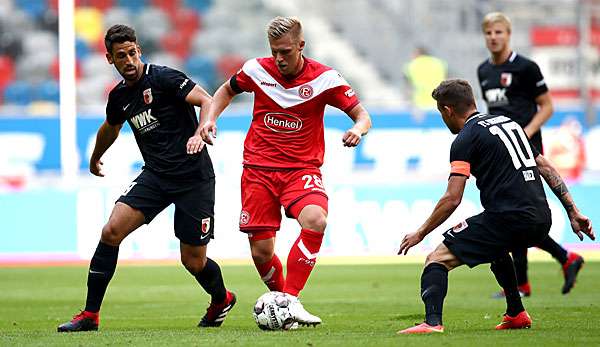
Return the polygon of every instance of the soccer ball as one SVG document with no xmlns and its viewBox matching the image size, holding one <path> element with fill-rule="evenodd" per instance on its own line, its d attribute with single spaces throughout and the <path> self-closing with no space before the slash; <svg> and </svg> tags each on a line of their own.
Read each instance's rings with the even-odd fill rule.
<svg viewBox="0 0 600 347">
<path fill-rule="evenodd" d="M 284 293 L 273 291 L 261 295 L 257 300 L 253 310 L 253 317 L 259 328 L 263 330 L 287 330 L 293 325 L 294 320 L 290 311 L 290 301 Z"/>
</svg>

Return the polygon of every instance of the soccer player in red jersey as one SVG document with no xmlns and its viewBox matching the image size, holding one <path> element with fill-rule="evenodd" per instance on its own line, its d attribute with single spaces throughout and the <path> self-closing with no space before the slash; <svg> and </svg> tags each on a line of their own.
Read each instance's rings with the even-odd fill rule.
<svg viewBox="0 0 600 347">
<path fill-rule="evenodd" d="M 237 94 L 244 92 L 254 92 L 253 119 L 244 143 L 243 168 L 241 187 L 242 209 L 239 222 L 240 230 L 248 234 L 252 257 L 261 278 L 271 291 L 281 291 L 289 295 L 294 320 L 303 325 L 321 324 L 321 319 L 307 312 L 298 300 L 299 293 L 303 289 L 314 266 L 322 242 L 327 219 L 328 199 L 322 180 L 320 169 L 324 155 L 324 128 L 323 119 L 325 106 L 330 105 L 342 110 L 354 121 L 354 125 L 343 134 L 342 141 L 344 146 L 353 147 L 358 145 L 371 126 L 370 117 L 349 85 L 336 71 L 302 55 L 305 44 L 301 23 L 296 17 L 276 17 L 268 23 L 267 31 L 272 57 L 259 58 L 248 60 L 239 72 L 221 86 L 215 94 L 205 122 L 202 126 L 201 135 L 208 144 L 212 144 L 217 132 L 216 120 Z M 276 233 L 280 227 L 282 205 L 287 216 L 296 219 L 301 227 L 300 234 L 290 250 L 287 261 L 287 275 L 284 279 L 282 264 L 274 251 Z"/>
</svg>

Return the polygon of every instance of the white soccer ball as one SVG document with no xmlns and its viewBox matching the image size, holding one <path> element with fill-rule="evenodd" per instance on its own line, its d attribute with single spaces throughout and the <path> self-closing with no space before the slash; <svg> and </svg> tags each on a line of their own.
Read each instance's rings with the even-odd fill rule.
<svg viewBox="0 0 600 347">
<path fill-rule="evenodd" d="M 294 320 L 290 311 L 290 301 L 284 293 L 272 291 L 261 295 L 257 300 L 253 310 L 253 317 L 259 328 L 266 330 L 287 330 L 293 325 Z"/>
</svg>

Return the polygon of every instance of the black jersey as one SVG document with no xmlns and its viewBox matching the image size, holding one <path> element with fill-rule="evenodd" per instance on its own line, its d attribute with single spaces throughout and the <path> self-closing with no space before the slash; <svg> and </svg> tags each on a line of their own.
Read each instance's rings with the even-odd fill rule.
<svg viewBox="0 0 600 347">
<path fill-rule="evenodd" d="M 476 179 L 476 184 L 480 191 L 480 197 L 482 205 L 487 212 L 509 214 L 517 217 L 524 222 L 547 222 L 550 218 L 550 212 L 535 159 L 539 152 L 531 146 L 522 128 L 516 123 L 506 116 L 498 116 L 475 114 L 468 119 L 452 144 L 450 154 L 450 160 L 453 174 L 459 174 L 469 176 L 470 172 Z"/>
<path fill-rule="evenodd" d="M 483 96 L 487 104 L 489 114 L 508 116 L 524 128 L 530 122 L 537 111 L 536 97 L 548 91 L 544 78 L 537 64 L 513 51 L 508 60 L 502 64 L 496 65 L 487 60 L 480 64 L 477 71 L 479 82 Z M 536 138 L 532 138 L 532 144 L 541 152 L 541 134 L 535 134 Z"/>
<path fill-rule="evenodd" d="M 126 120 L 131 127 L 145 163 L 144 168 L 166 177 L 194 177 L 207 178 L 214 177 L 212 163 L 205 147 L 200 153 L 191 155 L 187 153 L 186 145 L 189 138 L 193 136 L 198 125 L 198 121 L 193 105 L 186 102 L 185 98 L 196 84 L 183 73 L 168 67 L 146 64 L 141 79 L 132 86 L 127 86 L 124 81 L 120 83 L 111 90 L 106 108 L 107 122 L 112 125 L 123 124 Z"/>
</svg>

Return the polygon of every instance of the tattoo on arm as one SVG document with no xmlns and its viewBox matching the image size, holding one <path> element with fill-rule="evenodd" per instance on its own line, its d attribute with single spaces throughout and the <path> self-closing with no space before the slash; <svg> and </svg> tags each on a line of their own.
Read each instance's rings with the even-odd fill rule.
<svg viewBox="0 0 600 347">
<path fill-rule="evenodd" d="M 549 186 L 553 192 L 561 202 L 565 209 L 569 212 L 574 208 L 574 203 L 566 185 L 556 170 L 548 169 L 544 169 L 543 172 L 540 169 L 540 173 L 543 173 L 543 176 L 546 180 Z"/>
</svg>

